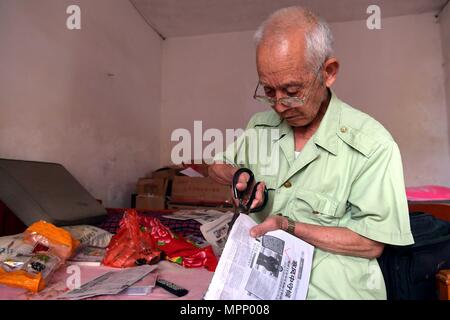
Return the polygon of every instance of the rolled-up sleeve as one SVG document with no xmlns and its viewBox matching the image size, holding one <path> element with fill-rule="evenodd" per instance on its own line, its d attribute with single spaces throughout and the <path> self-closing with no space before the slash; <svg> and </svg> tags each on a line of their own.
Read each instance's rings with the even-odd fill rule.
<svg viewBox="0 0 450 320">
<path fill-rule="evenodd" d="M 406 245 L 413 244 L 414 240 L 411 233 L 408 207 L 404 183 L 402 163 L 399 149 L 396 143 L 393 141 L 380 146 L 367 159 L 361 171 L 353 184 L 348 201 L 352 205 L 351 212 L 351 218 L 347 226 L 351 230 L 365 237 L 382 243 L 396 245 Z"/>
</svg>

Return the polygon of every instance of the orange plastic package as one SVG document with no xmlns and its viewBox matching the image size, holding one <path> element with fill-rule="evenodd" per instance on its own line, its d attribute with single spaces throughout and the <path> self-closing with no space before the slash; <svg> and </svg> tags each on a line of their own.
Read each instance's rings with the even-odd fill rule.
<svg viewBox="0 0 450 320">
<path fill-rule="evenodd" d="M 54 271 L 55 271 L 71 256 L 78 246 L 79 242 L 73 239 L 69 232 L 44 221 L 40 221 L 30 226 L 25 232 L 23 239 L 23 245 L 19 245 L 22 249 L 11 254 L 3 255 L 0 260 L 0 284 L 17 287 L 24 288 L 32 292 L 37 292 L 44 289 Z"/>
<path fill-rule="evenodd" d="M 79 245 L 79 241 L 72 238 L 71 234 L 65 229 L 59 228 L 50 223 L 44 221 L 40 221 L 33 224 L 25 231 L 24 236 L 24 241 L 33 244 L 40 244 L 46 247 L 53 253 L 60 257 L 61 259 L 66 260 L 71 257 Z"/>
<path fill-rule="evenodd" d="M 4 285 L 17 287 L 24 288 L 30 291 L 35 293 L 45 288 L 45 282 L 43 278 L 41 273 L 35 274 L 31 274 L 23 270 L 19 270 L 7 272 L 0 266 L 0 284 L 4 284 Z"/>
</svg>

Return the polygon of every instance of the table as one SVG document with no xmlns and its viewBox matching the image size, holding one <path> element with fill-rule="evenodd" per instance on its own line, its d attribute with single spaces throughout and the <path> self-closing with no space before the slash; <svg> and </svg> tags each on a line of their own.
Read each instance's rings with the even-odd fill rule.
<svg viewBox="0 0 450 320">
<path fill-rule="evenodd" d="M 159 287 L 155 287 L 149 295 L 145 296 L 129 296 L 125 295 L 101 296 L 89 298 L 91 300 L 186 300 L 201 300 L 207 289 L 214 273 L 202 268 L 196 268 L 188 269 L 174 263 L 167 261 L 161 261 L 157 264 L 158 268 L 154 272 L 158 273 L 159 278 L 165 279 L 189 290 L 189 293 L 185 296 L 180 298 Z M 72 273 L 67 273 L 67 265 L 60 268 L 53 276 L 48 287 L 38 293 L 34 294 L 24 289 L 4 286 L 0 284 L 0 300 L 54 300 L 62 293 L 68 290 L 66 283 Z M 80 266 L 81 285 L 109 271 L 114 271 L 119 269 L 101 266 Z"/>
</svg>

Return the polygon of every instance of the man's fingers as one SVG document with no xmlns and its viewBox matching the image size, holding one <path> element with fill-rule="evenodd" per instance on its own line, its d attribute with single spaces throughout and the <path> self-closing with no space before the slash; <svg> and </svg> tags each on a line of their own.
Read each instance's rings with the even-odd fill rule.
<svg viewBox="0 0 450 320">
<path fill-rule="evenodd" d="M 269 216 L 265 221 L 250 229 L 250 234 L 251 236 L 256 238 L 261 236 L 265 234 L 270 231 L 281 229 L 278 219 L 280 217 L 275 217 Z"/>
<path fill-rule="evenodd" d="M 240 174 L 238 178 L 238 182 L 236 185 L 237 190 L 242 191 L 246 189 L 247 187 L 247 183 L 250 177 L 248 173 L 244 172 Z"/>
<path fill-rule="evenodd" d="M 255 198 L 251 205 L 251 209 L 257 208 L 258 207 L 262 205 L 264 201 L 264 194 L 265 184 L 266 183 L 262 182 L 258 185 L 257 191 L 255 195 Z"/>
<path fill-rule="evenodd" d="M 250 235 L 255 238 L 259 237 L 266 233 L 261 225 L 259 225 L 252 227 L 250 230 Z"/>
<path fill-rule="evenodd" d="M 265 234 L 270 231 L 276 230 L 276 228 L 273 228 L 270 223 L 268 223 L 264 222 L 250 229 L 250 235 L 255 238 L 259 237 Z"/>
</svg>

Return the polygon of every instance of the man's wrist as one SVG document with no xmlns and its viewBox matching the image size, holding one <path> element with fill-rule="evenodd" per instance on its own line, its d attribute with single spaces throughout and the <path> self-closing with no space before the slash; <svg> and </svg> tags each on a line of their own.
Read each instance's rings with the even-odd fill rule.
<svg viewBox="0 0 450 320">
<path fill-rule="evenodd" d="M 286 231 L 291 234 L 295 236 L 295 228 L 296 224 L 295 221 L 294 221 L 288 217 L 286 217 L 288 224 L 287 230 Z"/>
<path fill-rule="evenodd" d="M 293 235 L 295 235 L 295 227 L 296 225 L 295 221 L 294 221 L 288 217 L 284 216 L 280 213 L 278 215 L 282 217 L 282 224 L 281 229 Z"/>
</svg>

